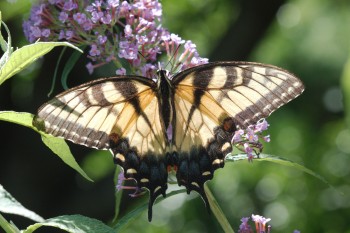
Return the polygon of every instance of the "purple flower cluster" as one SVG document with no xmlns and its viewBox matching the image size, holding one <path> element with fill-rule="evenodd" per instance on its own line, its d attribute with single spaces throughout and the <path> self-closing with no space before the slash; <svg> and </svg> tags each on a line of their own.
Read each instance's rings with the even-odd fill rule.
<svg viewBox="0 0 350 233">
<path fill-rule="evenodd" d="M 256 215 L 252 214 L 251 218 L 255 224 L 256 233 L 270 233 L 271 231 L 271 226 L 268 226 L 266 232 L 266 223 L 270 221 L 272 219 L 263 217 L 264 216 Z M 250 217 L 244 217 L 241 219 L 241 223 L 242 222 L 238 231 L 240 233 L 253 233 L 253 231 L 251 227 L 248 223 Z"/>
<path fill-rule="evenodd" d="M 255 224 L 256 233 L 271 233 L 271 227 L 269 224 L 266 231 L 266 224 L 272 219 L 263 217 L 264 216 L 256 215 L 252 214 L 251 219 L 252 217 L 252 220 Z M 238 233 L 253 233 L 253 231 L 251 227 L 248 223 L 250 217 L 244 217 L 241 219 L 241 223 L 242 222 L 238 231 Z M 293 233 L 300 233 L 300 231 L 296 230 L 294 230 Z"/>
<path fill-rule="evenodd" d="M 40 39 L 42 41 L 68 41 L 78 46 L 89 46 L 88 58 L 92 61 L 87 64 L 87 69 L 91 74 L 96 68 L 113 61 L 117 69 L 116 74 L 125 74 L 127 70 L 132 74 L 142 75 L 148 77 L 153 77 L 157 68 L 157 62 L 162 54 L 166 54 L 173 59 L 172 73 L 194 66 L 208 62 L 208 60 L 200 57 L 196 50 L 196 46 L 190 41 L 185 41 L 170 32 L 161 26 L 161 21 L 162 11 L 161 4 L 156 0 L 138 0 L 130 1 L 108 0 L 41 0 L 38 5 L 32 7 L 29 19 L 23 23 L 23 26 L 25 35 L 30 42 L 34 42 Z M 123 61 L 127 61 L 128 67 L 122 67 Z"/>
<path fill-rule="evenodd" d="M 255 154 L 259 154 L 261 152 L 262 148 L 262 144 L 259 140 L 261 139 L 266 142 L 270 142 L 270 135 L 264 136 L 262 134 L 263 131 L 267 130 L 267 129 L 269 125 L 265 119 L 260 119 L 255 125 L 251 125 L 246 129 L 245 130 L 241 129 L 237 130 L 234 135 L 231 141 L 234 146 L 240 150 L 246 153 L 249 161 L 253 160 L 254 156 L 253 152 L 255 152 Z M 255 149 L 259 150 L 257 151 L 257 153 Z"/>
</svg>

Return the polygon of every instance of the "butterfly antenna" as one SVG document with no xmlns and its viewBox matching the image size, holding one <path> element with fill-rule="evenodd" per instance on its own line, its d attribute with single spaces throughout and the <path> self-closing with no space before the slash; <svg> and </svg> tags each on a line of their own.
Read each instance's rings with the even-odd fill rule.
<svg viewBox="0 0 350 233">
<path fill-rule="evenodd" d="M 181 45 L 180 43 L 176 48 L 173 54 L 172 54 L 165 67 L 167 67 L 170 63 L 171 65 L 171 69 L 168 71 L 172 74 L 175 69 L 176 71 L 175 62 L 176 58 L 178 54 L 179 49 Z M 175 61 L 174 62 L 174 63 L 171 62 Z"/>
<path fill-rule="evenodd" d="M 139 51 L 138 50 L 138 54 L 146 61 L 147 61 L 146 57 Z"/>
</svg>

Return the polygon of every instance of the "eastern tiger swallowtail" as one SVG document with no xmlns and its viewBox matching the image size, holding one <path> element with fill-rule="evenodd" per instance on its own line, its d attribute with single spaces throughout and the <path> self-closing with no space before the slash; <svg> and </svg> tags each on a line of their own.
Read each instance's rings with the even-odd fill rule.
<svg viewBox="0 0 350 233">
<path fill-rule="evenodd" d="M 152 207 L 155 200 L 159 195 L 165 196 L 167 187 L 168 169 L 174 168 L 178 184 L 186 187 L 188 194 L 193 190 L 199 193 L 209 210 L 208 202 L 203 186 L 206 181 L 212 179 L 215 170 L 224 166 L 224 156 L 231 151 L 231 138 L 238 127 L 243 129 L 259 120 L 268 116 L 275 110 L 301 94 L 304 88 L 302 82 L 291 73 L 275 66 L 246 62 L 216 62 L 197 66 L 183 71 L 169 78 L 165 70 L 158 71 L 156 81 L 140 76 L 120 76 L 96 80 L 65 91 L 40 107 L 38 117 L 44 121 L 44 131 L 55 136 L 62 137 L 75 143 L 99 149 L 108 149 L 112 152 L 115 162 L 122 167 L 126 178 L 134 178 L 140 188 L 146 187 L 150 193 L 148 219 L 152 220 Z"/>
</svg>

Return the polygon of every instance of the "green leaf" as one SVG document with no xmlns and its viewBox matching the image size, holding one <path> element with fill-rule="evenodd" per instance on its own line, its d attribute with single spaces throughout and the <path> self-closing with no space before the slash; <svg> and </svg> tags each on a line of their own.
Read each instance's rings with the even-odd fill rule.
<svg viewBox="0 0 350 233">
<path fill-rule="evenodd" d="M 67 42 L 36 42 L 36 43 L 21 47 L 13 52 L 9 58 L 7 62 L 0 67 L 0 85 L 5 81 L 28 66 L 40 57 L 44 55 L 50 51 L 54 48 L 58 46 L 67 46 L 75 49 L 82 52 L 79 48 Z"/>
<path fill-rule="evenodd" d="M 60 216 L 49 219 L 48 218 L 45 222 L 33 224 L 23 231 L 23 233 L 29 233 L 33 232 L 40 227 L 45 226 L 49 226 L 58 228 L 66 231 L 72 233 L 89 233 L 93 232 L 104 233 L 110 233 L 114 232 L 112 228 L 106 225 L 102 222 L 96 219 L 91 218 L 80 215 L 66 215 L 64 216 Z"/>
<path fill-rule="evenodd" d="M 48 147 L 57 155 L 69 166 L 81 174 L 85 178 L 90 181 L 93 181 L 88 176 L 81 168 L 71 153 L 69 148 L 67 144 L 64 139 L 55 137 L 51 135 L 47 134 L 42 131 L 38 130 L 34 125 L 33 127 L 33 121 L 34 115 L 29 113 L 22 112 L 6 111 L 2 111 L 0 114 L 0 120 L 6 121 L 14 123 L 31 128 L 32 129 L 41 134 L 42 139 L 45 145 Z"/>
<path fill-rule="evenodd" d="M 255 156 L 254 161 L 260 162 L 264 161 L 271 162 L 289 167 L 293 168 L 311 175 L 320 180 L 329 186 L 332 187 L 329 182 L 324 179 L 323 177 L 309 169 L 304 166 L 297 163 L 281 157 L 265 154 L 259 154 L 259 157 Z M 225 160 L 229 162 L 247 160 L 247 155 L 245 154 L 231 155 L 230 154 L 226 156 Z"/>
<path fill-rule="evenodd" d="M 65 162 L 65 163 L 78 172 L 85 178 L 90 181 L 93 182 L 93 181 L 82 169 L 76 161 L 73 155 L 72 155 L 68 145 L 67 144 L 64 139 L 55 137 L 51 135 L 46 134 L 42 132 L 41 131 L 42 139 L 42 140 L 47 147 L 48 147 Z"/>
<path fill-rule="evenodd" d="M 11 194 L 4 189 L 2 185 L 0 185 L 0 212 L 10 214 L 14 214 L 22 216 L 30 219 L 36 222 L 43 222 L 44 220 L 43 218 L 32 211 L 31 211 L 27 209 L 20 203 L 14 198 L 13 198 Z"/>
<path fill-rule="evenodd" d="M 229 233 L 234 233 L 234 231 L 225 215 L 217 202 L 214 196 L 209 188 L 205 182 L 204 187 L 205 193 L 207 196 L 209 204 L 210 204 L 211 210 L 214 214 L 220 225 L 224 231 L 224 232 Z"/>
<path fill-rule="evenodd" d="M 71 71 L 80 57 L 81 55 L 81 53 L 79 53 L 76 51 L 74 51 L 67 61 L 62 73 L 61 82 L 62 85 L 64 89 L 68 89 L 67 82 L 68 76 Z"/>
<path fill-rule="evenodd" d="M 15 225 L 10 223 L 0 214 L 0 227 L 7 233 L 20 233 L 20 231 Z"/>
<path fill-rule="evenodd" d="M 132 210 L 132 211 L 125 215 L 120 219 L 119 219 L 117 223 L 113 228 L 116 232 L 122 231 L 124 229 L 130 224 L 145 211 L 148 209 L 148 202 L 147 202 Z M 181 190 L 176 190 L 171 192 L 167 194 L 166 198 L 168 198 L 175 195 L 181 193 L 183 193 L 187 190 L 183 189 L 179 189 Z M 164 198 L 158 198 L 155 202 L 155 204 L 159 203 L 162 200 L 164 200 Z"/>
</svg>

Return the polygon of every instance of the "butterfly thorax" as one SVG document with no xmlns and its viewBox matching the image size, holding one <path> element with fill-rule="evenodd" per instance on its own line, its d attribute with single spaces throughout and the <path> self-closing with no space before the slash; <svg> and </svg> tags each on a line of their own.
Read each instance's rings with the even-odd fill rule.
<svg viewBox="0 0 350 233">
<path fill-rule="evenodd" d="M 169 78 L 168 77 L 168 72 L 165 70 L 160 69 L 162 70 L 157 71 L 157 77 L 158 75 L 157 84 L 157 92 L 160 104 L 159 103 L 159 108 L 160 114 L 162 117 L 165 130 L 166 129 L 167 133 L 165 136 L 167 137 L 169 144 L 172 140 L 173 136 L 172 126 L 172 122 L 174 113 L 173 94 L 174 96 L 173 90 L 173 86 L 172 86 Z"/>
</svg>

